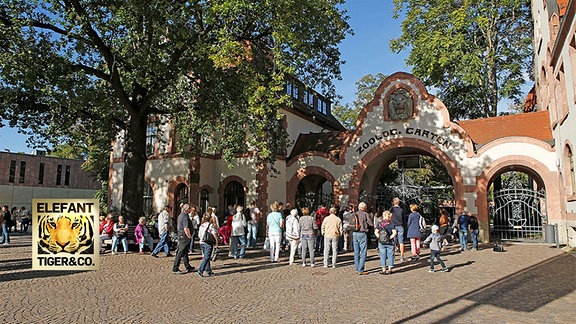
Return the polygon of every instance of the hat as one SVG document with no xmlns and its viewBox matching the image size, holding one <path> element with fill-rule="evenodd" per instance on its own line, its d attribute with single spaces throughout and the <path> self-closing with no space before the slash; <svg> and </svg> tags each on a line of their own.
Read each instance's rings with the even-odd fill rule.
<svg viewBox="0 0 576 324">
<path fill-rule="evenodd" d="M 440 228 L 436 225 L 432 225 L 431 230 L 433 232 L 440 230 L 438 229 Z"/>
</svg>

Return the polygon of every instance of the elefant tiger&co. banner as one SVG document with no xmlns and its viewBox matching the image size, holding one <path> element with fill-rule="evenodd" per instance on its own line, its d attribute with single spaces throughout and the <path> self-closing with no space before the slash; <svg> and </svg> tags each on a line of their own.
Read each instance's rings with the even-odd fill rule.
<svg viewBox="0 0 576 324">
<path fill-rule="evenodd" d="M 100 264 L 99 253 L 99 205 L 98 200 L 92 199 L 33 199 L 32 228 L 33 241 L 32 248 L 32 270 L 97 270 Z"/>
</svg>

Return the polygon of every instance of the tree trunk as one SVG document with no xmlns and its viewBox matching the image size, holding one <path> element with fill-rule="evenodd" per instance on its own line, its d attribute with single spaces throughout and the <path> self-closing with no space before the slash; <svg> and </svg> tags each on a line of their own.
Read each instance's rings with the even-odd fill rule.
<svg viewBox="0 0 576 324">
<path fill-rule="evenodd" d="M 135 113 L 130 116 L 128 131 L 126 138 L 126 142 L 124 158 L 124 174 L 123 183 L 122 206 L 121 212 L 125 219 L 132 224 L 136 224 L 139 217 L 142 215 L 143 208 L 144 173 L 147 159 L 145 151 L 146 145 L 146 137 L 147 115 Z"/>
</svg>

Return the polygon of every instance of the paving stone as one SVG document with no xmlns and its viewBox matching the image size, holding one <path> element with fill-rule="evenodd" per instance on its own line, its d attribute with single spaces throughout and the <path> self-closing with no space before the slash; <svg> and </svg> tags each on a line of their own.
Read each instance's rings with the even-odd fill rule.
<svg viewBox="0 0 576 324">
<path fill-rule="evenodd" d="M 171 274 L 173 258 L 153 258 L 135 253 L 102 256 L 100 271 L 31 271 L 31 236 L 14 234 L 11 246 L 0 246 L 0 289 L 4 297 L 0 299 L 0 323 L 172 323 L 176 322 L 319 323 L 444 323 L 448 322 L 571 323 L 576 316 L 576 256 L 546 245 L 518 244 L 506 246 L 506 253 L 495 253 L 487 246 L 477 252 L 457 252 L 457 246 L 449 246 L 442 257 L 450 269 L 449 273 L 429 273 L 428 249 L 424 249 L 420 260 L 400 263 L 391 275 L 380 275 L 379 258 L 375 249 L 370 247 L 366 266 L 367 276 L 355 275 L 351 252 L 339 255 L 337 268 L 288 266 L 288 253 L 281 254 L 281 263 L 269 263 L 269 253 L 260 249 L 248 249 L 244 261 L 227 258 L 211 263 L 216 276 L 200 278 L 194 273 L 179 275 Z M 200 253 L 191 255 L 191 264 L 198 269 L 201 259 Z M 387 309 L 385 318 L 381 317 L 379 309 Z M 322 257 L 317 257 L 316 264 L 322 264 Z"/>
</svg>

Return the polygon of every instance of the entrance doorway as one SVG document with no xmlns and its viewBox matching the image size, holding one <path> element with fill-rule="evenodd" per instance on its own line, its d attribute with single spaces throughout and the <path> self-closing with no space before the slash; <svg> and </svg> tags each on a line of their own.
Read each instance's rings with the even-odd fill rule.
<svg viewBox="0 0 576 324">
<path fill-rule="evenodd" d="M 545 188 L 528 174 L 520 171 L 509 171 L 497 176 L 489 188 L 488 199 L 489 212 L 491 227 L 491 234 L 490 236 L 492 241 L 504 241 L 509 240 L 535 242 L 543 242 L 543 227 L 547 221 L 547 205 Z"/>
<path fill-rule="evenodd" d="M 240 205 L 245 206 L 245 194 L 243 185 L 237 181 L 232 181 L 227 184 L 224 193 L 224 201 L 223 212 L 228 214 L 228 206 L 232 205 L 233 206 Z"/>
<path fill-rule="evenodd" d="M 296 206 L 299 210 L 303 207 L 307 207 L 312 211 L 317 210 L 322 203 L 328 208 L 332 207 L 333 199 L 333 190 L 331 182 L 322 176 L 313 174 L 305 177 L 299 182 L 296 192 L 295 200 Z"/>
<path fill-rule="evenodd" d="M 360 201 L 366 201 L 371 206 L 373 212 L 388 210 L 392 207 L 392 199 L 397 196 L 401 202 L 400 207 L 404 209 L 405 219 L 410 212 L 410 204 L 418 204 L 419 212 L 426 220 L 427 224 L 432 224 L 438 221 L 441 207 L 446 209 L 451 217 L 454 212 L 454 189 L 451 178 L 443 164 L 435 158 L 420 152 L 418 154 L 402 155 L 393 156 L 387 163 L 381 162 L 380 167 L 380 176 L 374 190 L 370 193 L 366 188 L 360 192 Z"/>
</svg>

